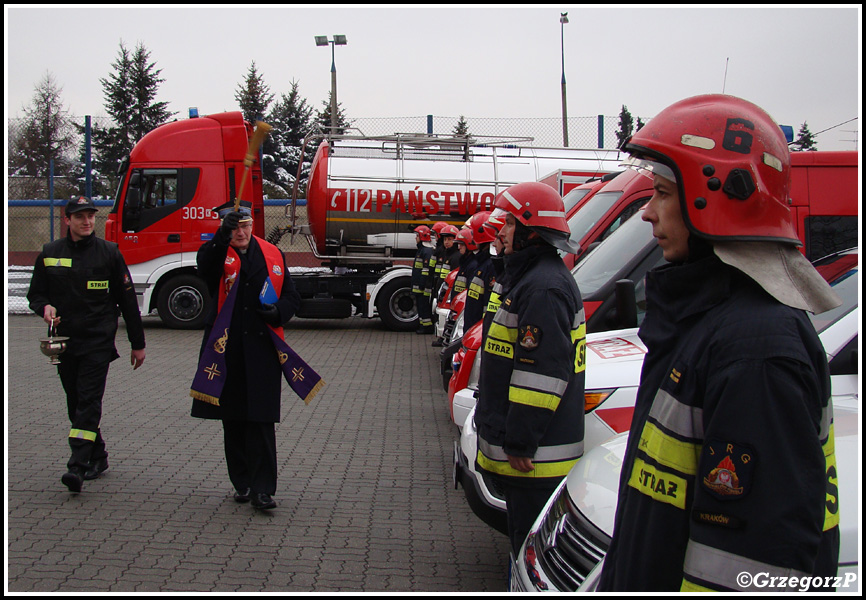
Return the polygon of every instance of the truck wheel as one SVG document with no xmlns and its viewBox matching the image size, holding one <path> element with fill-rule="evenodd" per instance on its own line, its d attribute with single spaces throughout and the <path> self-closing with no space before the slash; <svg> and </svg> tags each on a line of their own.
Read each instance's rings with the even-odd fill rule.
<svg viewBox="0 0 866 600">
<path fill-rule="evenodd" d="M 158 295 L 157 303 L 158 313 L 161 319 L 168 327 L 178 329 L 194 329 L 203 328 L 211 301 L 205 283 L 199 278 L 193 275 L 184 274 L 173 277 L 162 286 Z"/>
<path fill-rule="evenodd" d="M 411 279 L 407 277 L 400 277 L 386 284 L 379 293 L 376 304 L 379 315 L 386 327 L 394 331 L 414 331 L 418 326 L 418 315 L 415 300 L 411 291 Z"/>
</svg>

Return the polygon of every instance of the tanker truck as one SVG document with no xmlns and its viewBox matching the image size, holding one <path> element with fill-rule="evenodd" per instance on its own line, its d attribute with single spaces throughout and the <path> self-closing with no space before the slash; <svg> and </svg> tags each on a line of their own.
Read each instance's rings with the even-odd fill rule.
<svg viewBox="0 0 866 600">
<path fill-rule="evenodd" d="M 389 330 L 409 331 L 417 329 L 417 311 L 411 291 L 411 267 L 405 262 L 417 252 L 413 228 L 441 221 L 460 227 L 474 213 L 492 209 L 496 194 L 513 184 L 546 178 L 558 181 L 564 175 L 578 184 L 617 169 L 620 161 L 618 151 L 535 148 L 517 144 L 531 142 L 531 138 L 444 136 L 425 134 L 397 134 L 389 136 L 337 135 L 309 137 L 304 144 L 319 141 L 311 167 L 306 194 L 307 219 L 303 224 L 297 215 L 297 183 L 288 209 L 291 225 L 271 233 L 269 239 L 274 242 L 287 233 L 305 236 L 311 251 L 329 271 L 292 275 L 302 299 L 299 318 L 343 318 L 353 314 L 371 318 L 378 316 Z"/>
<path fill-rule="evenodd" d="M 300 220 L 298 184 L 285 208 L 290 226 L 272 225 L 267 239 L 279 245 L 286 234 L 304 236 L 322 267 L 308 274 L 291 273 L 302 299 L 298 318 L 380 317 L 388 329 L 409 331 L 417 328 L 417 313 L 411 292 L 409 263 L 416 250 L 412 230 L 419 225 L 444 221 L 459 226 L 474 212 L 491 209 L 496 194 L 514 183 L 541 180 L 553 173 L 579 182 L 616 170 L 621 159 L 617 151 L 526 147 L 532 138 L 491 138 L 398 134 L 382 137 L 312 134 L 304 144 L 318 145 L 307 184 L 305 223 Z M 117 243 L 129 267 L 142 315 L 156 311 L 164 323 L 173 328 L 198 328 L 203 325 L 211 301 L 204 282 L 196 276 L 195 258 L 198 248 L 214 234 L 220 222 L 212 209 L 237 197 L 253 203 L 254 235 L 265 237 L 261 165 L 257 159 L 244 180 L 244 160 L 254 130 L 238 111 L 174 121 L 152 130 L 137 143 L 118 169 L 120 180 L 115 201 L 106 221 L 105 239 Z"/>
</svg>

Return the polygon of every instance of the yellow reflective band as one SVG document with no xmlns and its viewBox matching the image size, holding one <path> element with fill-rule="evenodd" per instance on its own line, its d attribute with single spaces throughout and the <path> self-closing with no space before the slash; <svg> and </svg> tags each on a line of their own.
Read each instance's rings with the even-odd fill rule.
<svg viewBox="0 0 866 600">
<path fill-rule="evenodd" d="M 81 439 L 93 442 L 96 441 L 97 436 L 96 432 L 89 431 L 77 429 L 71 429 L 68 438 Z"/>
<path fill-rule="evenodd" d="M 704 587 L 690 581 L 683 579 L 680 590 L 680 592 L 714 592 L 718 591 L 710 588 Z"/>
<path fill-rule="evenodd" d="M 561 398 L 554 394 L 547 393 L 511 386 L 509 389 L 509 401 L 516 403 L 555 411 L 560 403 Z"/>
<path fill-rule="evenodd" d="M 581 324 L 578 328 L 571 331 L 571 338 L 572 342 L 575 347 L 575 373 L 580 373 L 586 370 L 586 329 L 585 324 Z"/>
<path fill-rule="evenodd" d="M 107 290 L 109 287 L 109 283 L 106 279 L 105 281 L 87 281 L 87 289 L 102 289 Z"/>
<path fill-rule="evenodd" d="M 44 258 L 43 263 L 45 267 L 72 267 L 72 258 Z"/>
<path fill-rule="evenodd" d="M 485 311 L 494 313 L 498 311 L 501 303 L 501 298 L 499 294 L 492 291 L 489 297 L 489 301 L 487 307 Z"/>
<path fill-rule="evenodd" d="M 489 334 L 484 347 L 485 352 L 504 357 L 509 359 L 513 359 L 514 351 L 513 345 L 508 343 L 492 339 Z"/>
<path fill-rule="evenodd" d="M 628 484 L 631 487 L 657 501 L 669 504 L 685 511 L 687 488 L 687 482 L 684 478 L 659 470 L 640 459 L 636 457 Z"/>
<path fill-rule="evenodd" d="M 823 528 L 823 532 L 838 526 L 840 522 L 839 509 L 839 498 L 838 473 L 834 449 L 835 445 L 834 440 L 834 425 L 831 424 L 828 438 L 823 447 L 825 458 L 825 469 L 827 481 L 827 487 L 825 503 L 825 514 Z"/>
<path fill-rule="evenodd" d="M 664 433 L 651 422 L 646 422 L 639 443 L 639 449 L 660 464 L 678 471 L 684 475 L 694 476 L 697 472 L 700 450 L 700 446 L 678 440 Z"/>
<path fill-rule="evenodd" d="M 518 328 L 508 328 L 494 321 L 490 325 L 488 336 L 504 342 L 507 342 L 512 344 L 516 342 L 518 335 Z"/>
<path fill-rule="evenodd" d="M 498 461 L 485 456 L 479 449 L 476 460 L 478 464 L 485 470 L 492 473 L 514 477 L 529 478 L 540 478 L 563 477 L 567 475 L 573 466 L 577 463 L 578 459 L 554 462 L 537 462 L 533 461 L 533 470 L 527 473 L 522 472 L 512 468 L 508 461 Z"/>
</svg>

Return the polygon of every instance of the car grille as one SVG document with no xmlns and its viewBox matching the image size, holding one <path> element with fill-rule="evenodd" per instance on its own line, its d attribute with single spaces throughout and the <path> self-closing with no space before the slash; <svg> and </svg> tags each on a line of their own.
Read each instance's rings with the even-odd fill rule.
<svg viewBox="0 0 866 600">
<path fill-rule="evenodd" d="M 591 570 L 601 561 L 610 545 L 611 538 L 589 522 L 571 502 L 568 495 L 567 487 L 563 485 L 558 492 L 559 496 L 544 519 L 534 537 L 535 550 L 539 566 L 560 591 L 575 591 L 583 582 Z"/>
</svg>

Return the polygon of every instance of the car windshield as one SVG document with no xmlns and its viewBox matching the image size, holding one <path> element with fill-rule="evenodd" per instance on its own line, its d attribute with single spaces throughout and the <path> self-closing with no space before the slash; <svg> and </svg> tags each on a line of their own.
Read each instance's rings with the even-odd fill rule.
<svg viewBox="0 0 866 600">
<path fill-rule="evenodd" d="M 597 291 L 606 283 L 619 273 L 625 263 L 636 256 L 648 243 L 653 242 L 652 225 L 642 220 L 639 215 L 635 215 L 624 223 L 603 242 L 591 252 L 571 271 L 581 293 L 586 298 Z M 600 193 L 592 198 L 597 198 L 604 193 Z"/>
<path fill-rule="evenodd" d="M 569 219 L 568 224 L 570 232 L 570 239 L 579 243 L 583 238 L 610 209 L 622 195 L 623 191 L 616 191 L 614 192 L 599 192 L 589 199 L 585 205 L 579 208 L 575 214 Z"/>
<path fill-rule="evenodd" d="M 842 272 L 834 275 L 832 278 L 828 278 L 832 288 L 842 298 L 842 304 L 838 307 L 817 315 L 808 313 L 818 333 L 822 332 L 831 325 L 854 309 L 858 304 L 859 270 L 856 264 L 858 253 L 853 254 L 843 254 L 826 261 L 818 261 L 815 266 L 820 272 L 825 273 L 824 267 L 834 264 L 847 264 L 853 256 L 854 262 L 853 266 Z"/>
<path fill-rule="evenodd" d="M 566 214 L 584 198 L 589 193 L 596 188 L 575 188 L 565 195 L 563 198 L 564 209 Z"/>
</svg>

